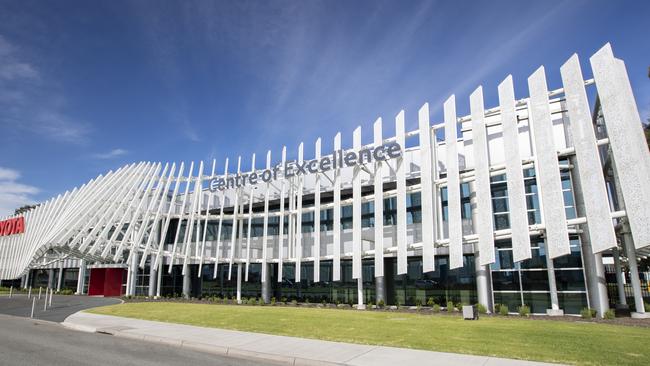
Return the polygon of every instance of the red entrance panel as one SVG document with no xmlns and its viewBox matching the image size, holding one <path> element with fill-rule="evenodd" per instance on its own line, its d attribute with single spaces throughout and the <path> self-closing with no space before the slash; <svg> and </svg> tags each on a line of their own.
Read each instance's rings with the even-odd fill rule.
<svg viewBox="0 0 650 366">
<path fill-rule="evenodd" d="M 104 286 L 104 296 L 122 296 L 122 281 L 123 277 L 124 269 L 120 268 L 107 268 L 105 277 Z"/>
<path fill-rule="evenodd" d="M 88 291 L 88 296 L 122 296 L 122 281 L 125 269 L 121 268 L 92 268 L 91 270 Z"/>
<path fill-rule="evenodd" d="M 88 295 L 91 296 L 104 295 L 104 285 L 106 269 L 102 268 L 92 268 L 91 270 L 88 289 Z"/>
</svg>

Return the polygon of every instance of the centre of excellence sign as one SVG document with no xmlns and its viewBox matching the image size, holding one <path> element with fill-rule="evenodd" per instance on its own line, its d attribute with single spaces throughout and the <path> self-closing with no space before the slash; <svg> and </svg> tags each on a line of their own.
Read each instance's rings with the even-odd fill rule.
<svg viewBox="0 0 650 366">
<path fill-rule="evenodd" d="M 282 176 L 284 179 L 300 175 L 323 173 L 333 170 L 342 168 L 368 164 L 374 161 L 384 161 L 402 156 L 402 148 L 398 142 L 389 142 L 375 147 L 361 149 L 359 152 L 338 150 L 319 159 L 310 160 L 306 160 L 302 162 L 292 161 L 277 165 L 270 169 L 266 169 L 260 172 L 243 173 L 230 176 L 214 178 L 210 181 L 209 187 L 211 191 L 221 191 L 226 189 L 242 187 L 248 184 L 255 185 L 261 181 L 267 183 L 278 178 L 278 174 L 282 169 Z"/>
</svg>

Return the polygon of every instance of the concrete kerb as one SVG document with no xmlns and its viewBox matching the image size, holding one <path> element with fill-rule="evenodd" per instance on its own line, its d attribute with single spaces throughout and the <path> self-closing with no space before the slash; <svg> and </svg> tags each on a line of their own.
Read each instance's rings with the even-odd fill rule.
<svg viewBox="0 0 650 366">
<path fill-rule="evenodd" d="M 229 347 L 218 346 L 196 342 L 179 340 L 163 337 L 144 335 L 121 331 L 110 328 L 97 328 L 64 321 L 61 325 L 69 329 L 79 331 L 90 333 L 96 333 L 110 335 L 121 338 L 138 340 L 155 343 L 208 353 L 236 358 L 254 360 L 262 360 L 280 365 L 309 366 L 339 366 L 345 364 L 316 360 L 306 359 L 298 357 L 285 356 L 261 352 L 256 352 Z"/>
</svg>

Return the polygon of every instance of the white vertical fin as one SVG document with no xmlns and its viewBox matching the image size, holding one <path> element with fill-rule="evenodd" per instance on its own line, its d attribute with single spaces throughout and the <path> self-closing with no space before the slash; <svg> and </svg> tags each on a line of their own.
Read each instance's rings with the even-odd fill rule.
<svg viewBox="0 0 650 366">
<path fill-rule="evenodd" d="M 624 174 L 618 174 L 618 178 L 626 213 L 634 243 L 636 248 L 640 248 L 650 245 L 650 225 L 648 225 L 650 194 L 650 190 L 647 185 L 650 180 L 650 156 L 642 128 L 641 120 L 623 61 L 614 57 L 610 43 L 606 45 L 590 58 L 612 153 L 617 171 Z"/>
<path fill-rule="evenodd" d="M 529 109 L 535 156 L 535 169 L 541 207 L 545 228 L 545 238 L 548 254 L 553 259 L 570 253 L 570 246 L 567 227 L 565 210 L 557 152 L 555 147 L 548 93 L 544 68 L 542 66 L 528 78 L 530 97 Z"/>
<path fill-rule="evenodd" d="M 474 185 L 476 198 L 476 204 L 477 214 L 473 216 L 476 221 L 475 226 L 477 230 L 480 265 L 484 266 L 495 262 L 494 237 L 493 233 L 494 229 L 490 180 L 490 167 L 489 154 L 487 140 L 487 132 L 484 119 L 485 114 L 484 109 L 483 94 L 482 87 L 479 87 L 471 94 L 470 99 L 472 126 L 472 139 L 475 175 L 475 181 Z"/>
<path fill-rule="evenodd" d="M 407 233 L 406 210 L 406 162 L 403 155 L 396 159 L 396 177 L 397 195 L 396 199 L 397 219 L 396 231 L 397 237 L 397 275 L 407 274 Z M 405 149 L 405 126 L 404 111 L 402 110 L 396 117 L 396 140 L 403 152 Z"/>
<path fill-rule="evenodd" d="M 422 246 L 423 272 L 430 272 L 435 270 L 434 250 L 435 246 L 435 216 L 433 194 L 432 156 L 431 137 L 431 130 L 429 112 L 429 106 L 426 102 L 420 109 L 418 113 L 419 127 L 420 161 L 420 169 L 422 220 Z"/>
<path fill-rule="evenodd" d="M 455 96 L 453 94 L 444 104 L 445 136 L 447 162 L 446 166 L 447 172 L 448 219 L 450 267 L 450 269 L 460 268 L 463 264 L 463 257 L 461 200 L 459 171 L 457 133 L 457 120 L 455 100 Z"/>
<path fill-rule="evenodd" d="M 518 124 L 515 108 L 515 98 L 512 77 L 508 76 L 498 87 L 503 133 L 508 197 L 509 219 L 512 235 L 513 261 L 518 262 L 532 257 L 528 223 L 528 218 L 522 162 L 519 146 Z"/>
<path fill-rule="evenodd" d="M 269 205 L 270 179 L 269 182 L 265 183 L 264 206 L 263 228 L 262 247 L 262 273 L 261 280 L 263 283 L 267 281 L 268 273 L 267 265 L 268 255 L 268 227 Z M 269 150 L 266 157 L 266 168 L 269 172 L 271 169 L 271 151 Z"/>
<path fill-rule="evenodd" d="M 384 229 L 383 225 L 384 221 L 383 210 L 383 164 L 381 160 L 376 160 L 374 170 L 374 249 L 375 253 L 374 258 L 374 267 L 375 277 L 384 277 Z M 373 125 L 374 133 L 374 147 L 377 148 L 383 144 L 382 123 L 382 119 L 378 118 Z"/>
<path fill-rule="evenodd" d="M 340 223 L 341 219 L 341 196 L 340 167 L 337 163 L 337 167 L 334 171 L 334 185 L 333 189 L 334 193 L 333 221 L 333 281 L 340 281 L 341 273 L 340 259 L 341 257 L 341 227 Z M 341 152 L 341 135 L 340 132 L 336 134 L 334 141 L 334 159 L 336 160 Z"/>
<path fill-rule="evenodd" d="M 321 188 L 320 181 L 320 172 L 317 172 L 315 176 L 314 199 L 314 268 L 314 282 L 316 283 L 320 282 L 320 258 L 321 254 L 320 249 L 320 235 L 321 237 L 320 228 L 320 193 Z M 317 138 L 315 145 L 315 159 L 320 162 L 321 154 L 321 139 Z"/>
<path fill-rule="evenodd" d="M 353 258 L 352 278 L 357 279 L 361 277 L 362 269 L 361 259 L 362 243 L 361 232 L 362 228 L 361 215 L 361 167 L 358 163 L 353 168 L 353 179 L 352 183 L 353 187 L 353 228 L 352 232 L 353 238 Z M 353 133 L 353 150 L 358 153 L 361 148 L 361 127 L 357 127 Z"/>
<path fill-rule="evenodd" d="M 295 271 L 295 280 L 298 284 L 301 280 L 301 268 L 303 252 L 302 251 L 302 196 L 304 175 L 301 174 L 296 176 L 298 182 L 297 186 L 296 205 L 296 226 L 295 237 L 296 251 L 295 256 L 296 260 Z M 302 165 L 304 157 L 304 145 L 301 141 L 298 151 L 298 164 Z"/>
</svg>

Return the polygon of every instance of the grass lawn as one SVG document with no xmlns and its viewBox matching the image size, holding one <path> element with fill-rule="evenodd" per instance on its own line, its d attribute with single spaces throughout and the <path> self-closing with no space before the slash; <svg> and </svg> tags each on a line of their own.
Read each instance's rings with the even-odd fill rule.
<svg viewBox="0 0 650 366">
<path fill-rule="evenodd" d="M 477 321 L 465 321 L 459 316 L 433 315 L 332 309 L 195 304 L 158 302 L 154 303 L 129 303 L 92 309 L 92 313 L 219 328 L 326 340 L 471 354 L 583 365 L 650 365 L 650 328 L 632 327 L 582 322 L 571 322 L 523 319 L 515 317 L 484 317 Z"/>
</svg>

